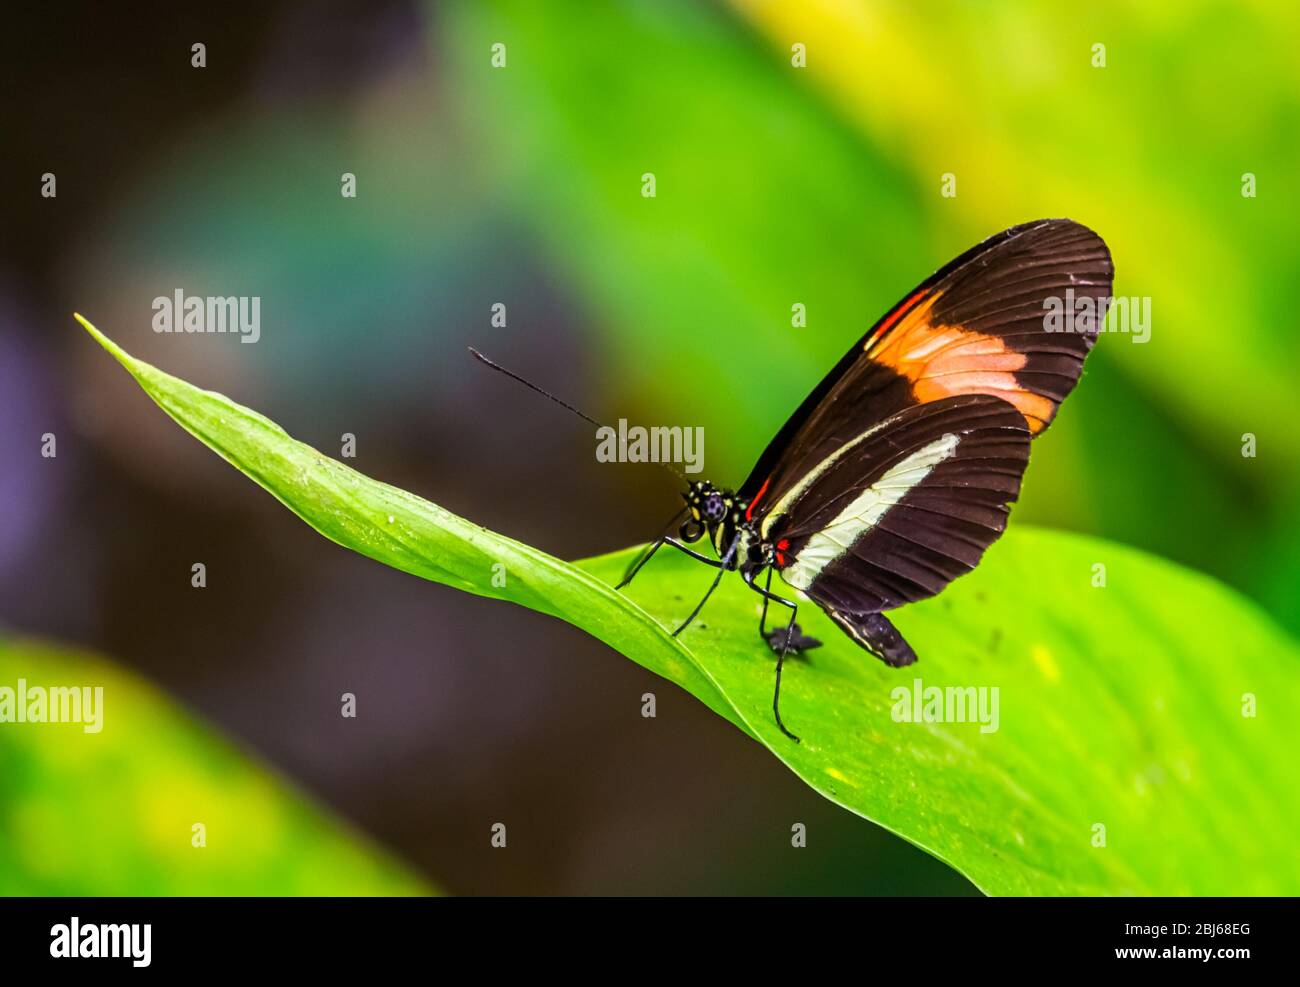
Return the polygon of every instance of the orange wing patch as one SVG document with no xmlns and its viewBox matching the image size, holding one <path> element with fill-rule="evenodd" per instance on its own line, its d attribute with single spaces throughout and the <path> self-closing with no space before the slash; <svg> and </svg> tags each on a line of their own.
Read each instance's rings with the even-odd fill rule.
<svg viewBox="0 0 1300 987">
<path fill-rule="evenodd" d="M 1031 434 L 1036 434 L 1046 427 L 1055 410 L 1055 401 L 1026 389 L 1015 377 L 1015 372 L 1026 366 L 1027 356 L 1008 347 L 1003 339 L 954 326 L 933 326 L 928 315 L 942 292 L 936 292 L 917 305 L 917 295 L 910 298 L 888 324 L 884 325 L 865 345 L 865 350 L 874 361 L 890 368 L 912 382 L 912 391 L 917 401 L 924 403 L 960 394 L 992 394 L 1013 404 L 1025 418 Z"/>
</svg>

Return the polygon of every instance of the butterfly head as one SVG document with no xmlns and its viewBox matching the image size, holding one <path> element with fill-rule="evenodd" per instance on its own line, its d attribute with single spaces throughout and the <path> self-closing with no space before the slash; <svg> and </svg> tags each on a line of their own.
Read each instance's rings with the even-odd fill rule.
<svg viewBox="0 0 1300 987">
<path fill-rule="evenodd" d="M 735 499 L 729 491 L 722 490 L 705 481 L 695 481 L 690 483 L 688 491 L 682 495 L 690 515 L 681 525 L 680 535 L 684 541 L 697 541 L 706 531 L 713 532 L 735 512 Z"/>
</svg>

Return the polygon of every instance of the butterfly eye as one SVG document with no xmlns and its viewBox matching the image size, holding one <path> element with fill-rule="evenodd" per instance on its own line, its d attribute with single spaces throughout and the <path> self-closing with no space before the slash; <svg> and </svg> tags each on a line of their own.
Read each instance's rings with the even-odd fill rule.
<svg viewBox="0 0 1300 987">
<path fill-rule="evenodd" d="M 717 494 L 712 494 L 706 499 L 703 510 L 705 518 L 711 522 L 719 522 L 725 515 L 726 511 L 726 507 L 722 497 Z"/>
</svg>

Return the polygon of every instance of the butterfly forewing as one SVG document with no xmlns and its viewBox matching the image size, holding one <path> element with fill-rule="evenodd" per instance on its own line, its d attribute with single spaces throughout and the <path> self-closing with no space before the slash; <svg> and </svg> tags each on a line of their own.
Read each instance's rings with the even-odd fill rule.
<svg viewBox="0 0 1300 987">
<path fill-rule="evenodd" d="M 986 394 L 1002 398 L 1017 409 L 1031 434 L 1038 434 L 1049 425 L 1059 405 L 1077 381 L 1110 296 L 1114 268 L 1103 240 L 1090 230 L 1070 220 L 1043 220 L 1005 230 L 956 258 L 908 295 L 867 332 L 804 402 L 769 445 L 739 493 L 752 518 L 808 477 L 841 445 L 905 409 L 959 395 Z M 1047 317 L 1056 303 L 1084 316 L 1061 323 L 1067 331 L 1056 331 Z"/>
</svg>

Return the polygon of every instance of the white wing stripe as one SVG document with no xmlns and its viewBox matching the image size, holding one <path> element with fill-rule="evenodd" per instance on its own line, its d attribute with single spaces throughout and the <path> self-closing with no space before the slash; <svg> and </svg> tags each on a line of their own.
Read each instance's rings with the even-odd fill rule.
<svg viewBox="0 0 1300 987">
<path fill-rule="evenodd" d="M 807 590 L 820 572 L 848 551 L 862 535 L 876 525 L 889 509 L 895 505 L 939 464 L 953 455 L 959 442 L 958 434 L 948 433 L 911 454 L 889 470 L 875 483 L 860 494 L 825 528 L 814 533 L 800 550 L 795 564 L 780 573 L 784 581 L 800 590 Z"/>
<path fill-rule="evenodd" d="M 849 442 L 844 444 L 803 477 L 784 494 L 768 512 L 761 524 L 760 533 L 765 538 L 775 522 L 821 476 L 845 455 L 880 429 L 891 422 L 889 418 L 865 431 Z"/>
</svg>

